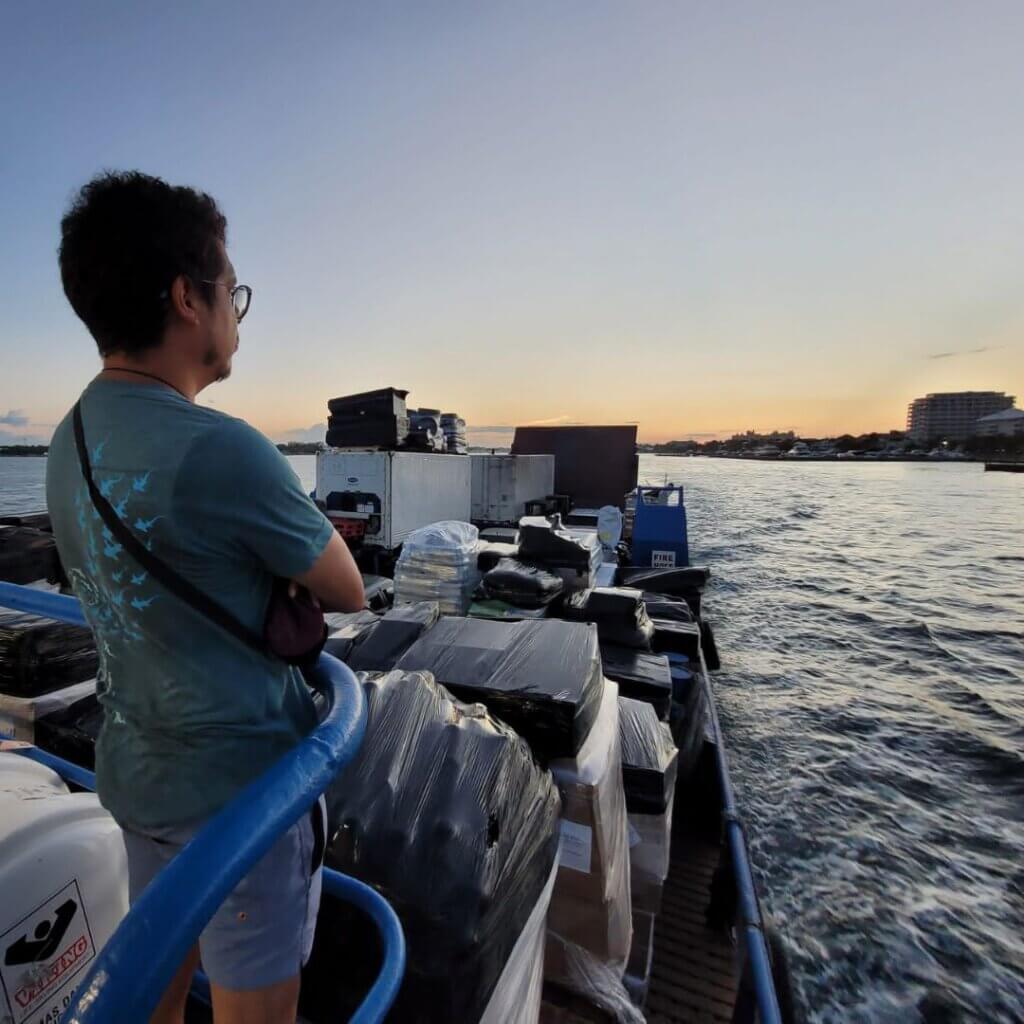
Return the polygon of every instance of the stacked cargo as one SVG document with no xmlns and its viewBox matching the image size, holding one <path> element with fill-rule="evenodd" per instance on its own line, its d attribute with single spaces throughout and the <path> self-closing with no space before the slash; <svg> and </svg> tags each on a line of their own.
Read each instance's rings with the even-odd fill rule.
<svg viewBox="0 0 1024 1024">
<path fill-rule="evenodd" d="M 395 569 L 394 590 L 397 604 L 425 601 L 437 602 L 441 612 L 448 615 L 464 615 L 469 608 L 473 593 L 481 579 L 477 564 L 478 530 L 470 524 L 456 521 L 446 521 L 433 524 L 410 533 L 405 540 Z"/>
<path fill-rule="evenodd" d="M 640 1006 L 644 1003 L 650 979 L 655 918 L 660 908 L 664 881 L 668 877 L 673 805 L 678 765 L 678 752 L 667 725 L 659 720 L 652 707 L 647 703 L 619 697 L 619 721 L 622 771 L 629 826 L 630 885 L 633 926 L 633 941 L 625 978 L 626 986 Z"/>
<path fill-rule="evenodd" d="M 520 519 L 518 537 L 520 560 L 551 570 L 563 578 L 567 589 L 578 590 L 594 586 L 596 573 L 603 560 L 602 547 L 595 531 L 571 530 L 564 525 L 559 514 L 548 517 L 540 516 L 526 516 Z"/>
<path fill-rule="evenodd" d="M 702 630 L 694 621 L 701 584 L 695 576 L 645 569 L 630 587 L 579 587 L 593 579 L 601 544 L 592 532 L 569 529 L 558 517 L 522 520 L 520 530 L 481 543 L 476 527 L 460 521 L 442 521 L 408 534 L 396 567 L 391 610 L 386 580 L 375 585 L 378 610 L 328 615 L 328 651 L 360 671 L 369 709 L 367 733 L 358 756 L 329 789 L 328 863 L 376 887 L 401 916 L 409 947 L 409 968 L 393 1017 L 398 1020 L 536 1023 L 541 1005 L 573 1006 L 571 1020 L 638 1022 L 650 978 L 655 923 L 668 870 L 675 787 L 691 773 L 703 742 L 705 696 L 698 673 Z M 303 1013 L 321 1020 L 351 1013 L 336 985 L 337 966 L 344 963 L 353 995 L 377 970 L 379 953 L 360 914 L 325 899 L 313 959 L 303 979 Z M 64 707 L 41 722 L 40 741 L 78 763 L 89 763 L 101 717 L 94 698 Z M 520 613 L 520 622 L 463 618 L 473 597 Z"/>
<path fill-rule="evenodd" d="M 391 388 L 383 389 L 331 399 L 328 403 L 330 413 L 326 438 L 327 446 L 393 449 L 404 443 L 409 431 L 410 423 L 406 405 L 407 391 Z"/>
<path fill-rule="evenodd" d="M 603 686 L 596 632 L 588 625 L 551 620 L 512 622 L 499 622 L 447 616 L 407 651 L 395 666 L 400 670 L 428 671 L 460 700 L 484 703 L 492 713 L 517 730 L 527 740 L 538 759 L 574 758 L 589 736 L 600 706 Z"/>
<path fill-rule="evenodd" d="M 333 398 L 328 403 L 329 414 L 326 444 L 332 448 L 346 448 L 413 451 L 467 455 L 466 422 L 455 413 L 442 413 L 440 409 L 423 408 L 409 409 L 406 402 L 408 390 L 384 388 L 367 392 Z"/>
<path fill-rule="evenodd" d="M 486 562 L 490 567 L 485 571 L 469 613 L 475 617 L 511 620 L 542 618 L 547 614 L 548 607 L 561 596 L 564 584 L 562 578 L 539 567 L 522 563 L 515 558 L 506 556 L 498 559 L 497 563 Z M 478 567 L 481 568 L 482 552 L 478 557 Z"/>
<path fill-rule="evenodd" d="M 466 430 L 466 421 L 454 413 L 443 413 L 440 420 L 445 442 L 445 450 L 451 454 L 468 454 L 468 450 Z"/>
<path fill-rule="evenodd" d="M 425 1022 L 480 1021 L 489 1024 L 535 1024 L 540 1008 L 546 918 L 557 862 L 559 798 L 549 773 L 539 768 L 525 741 L 478 704 L 460 704 L 427 673 L 396 671 L 383 675 L 361 675 L 368 709 L 366 734 L 357 755 L 326 792 L 329 825 L 326 863 L 371 885 L 389 901 L 401 919 L 408 948 L 405 978 L 389 1019 Z M 303 976 L 301 1009 L 305 1016 L 320 1020 L 347 1020 L 378 968 L 379 954 L 368 922 L 350 905 L 326 899 L 321 910 L 313 956 Z M 338 971 L 345 973 L 346 986 L 337 985 Z"/>
<path fill-rule="evenodd" d="M 411 410 L 409 414 L 409 430 L 406 440 L 406 445 L 409 449 L 438 453 L 443 453 L 447 451 L 446 439 L 441 427 L 441 415 L 440 410 L 422 408 L 417 410 Z"/>
<path fill-rule="evenodd" d="M 630 892 L 630 849 L 621 763 L 618 693 L 615 683 L 604 682 L 599 710 L 585 743 L 573 758 L 556 759 L 549 764 L 562 800 L 561 841 L 559 868 L 549 913 L 544 977 L 550 987 L 566 989 L 621 1019 L 630 1019 L 629 1001 L 622 981 L 629 957 L 633 931 Z"/>
</svg>

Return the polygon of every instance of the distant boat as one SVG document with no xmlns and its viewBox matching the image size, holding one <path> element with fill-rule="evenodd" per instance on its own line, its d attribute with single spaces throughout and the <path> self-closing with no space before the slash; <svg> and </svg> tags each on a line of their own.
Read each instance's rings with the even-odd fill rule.
<svg viewBox="0 0 1024 1024">
<path fill-rule="evenodd" d="M 984 467 L 985 471 L 991 471 L 1014 472 L 1019 473 L 1024 472 L 1024 461 L 1004 461 L 1002 462 L 985 462 Z"/>
</svg>

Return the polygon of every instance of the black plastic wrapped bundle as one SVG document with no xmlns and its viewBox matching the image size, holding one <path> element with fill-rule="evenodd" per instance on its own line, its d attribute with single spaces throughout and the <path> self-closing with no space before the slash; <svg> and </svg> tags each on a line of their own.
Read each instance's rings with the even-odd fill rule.
<svg viewBox="0 0 1024 1024">
<path fill-rule="evenodd" d="M 95 770 L 95 746 L 104 718 L 104 711 L 95 695 L 91 694 L 74 702 L 67 707 L 40 717 L 35 724 L 35 744 L 42 749 L 89 770 Z"/>
<path fill-rule="evenodd" d="M 606 588 L 600 587 L 576 592 L 566 599 L 562 613 L 565 618 L 574 621 L 588 621 L 596 624 L 601 642 L 648 651 L 656 629 L 646 613 L 641 591 L 627 588 Z"/>
<path fill-rule="evenodd" d="M 339 416 L 368 418 L 394 416 L 403 417 L 407 415 L 406 399 L 408 391 L 391 387 L 329 399 L 328 406 L 330 413 Z"/>
<path fill-rule="evenodd" d="M 442 413 L 440 420 L 441 427 L 445 437 L 446 449 L 449 453 L 460 454 L 468 454 L 466 431 L 466 421 L 454 413 Z"/>
<path fill-rule="evenodd" d="M 0 692 L 17 697 L 37 696 L 93 678 L 97 674 L 98 658 L 92 633 L 88 628 L 67 624 L 43 617 L 17 612 L 0 610 Z"/>
<path fill-rule="evenodd" d="M 693 613 L 689 605 L 683 598 L 643 590 L 642 597 L 649 618 L 680 622 L 690 622 L 694 621 Z"/>
<path fill-rule="evenodd" d="M 549 773 L 540 770 L 524 740 L 480 707 L 459 704 L 427 674 L 394 672 L 385 675 L 361 677 L 368 702 L 367 732 L 358 754 L 326 792 L 330 835 L 326 863 L 373 886 L 391 903 L 402 922 L 408 949 L 406 974 L 389 1020 L 408 1022 L 478 1021 L 511 952 L 552 871 L 558 851 L 559 798 Z M 314 953 L 303 979 L 303 1014 L 321 1021 L 347 1019 L 377 970 L 379 954 L 370 928 L 350 906 L 328 898 L 322 905 Z"/>
<path fill-rule="evenodd" d="M 41 580 L 58 583 L 61 576 L 61 568 L 55 540 L 52 534 L 43 530 L 24 526 L 13 525 L 0 527 L 0 580 L 22 585 Z"/>
<path fill-rule="evenodd" d="M 329 447 L 365 447 L 393 449 L 405 442 L 409 429 L 409 418 L 398 416 L 370 417 L 365 418 L 359 417 L 346 418 L 332 415 L 328 421 L 328 428 L 325 441 Z"/>
<path fill-rule="evenodd" d="M 367 606 L 372 611 L 378 612 L 386 610 L 393 604 L 394 596 L 393 580 L 387 577 L 367 574 L 363 574 L 362 578 Z"/>
<path fill-rule="evenodd" d="M 645 702 L 619 696 L 619 727 L 622 755 L 622 770 L 627 809 L 630 813 L 661 814 L 667 809 L 675 776 L 678 751 L 666 724 L 660 721 L 652 706 Z"/>
<path fill-rule="evenodd" d="M 519 525 L 519 538 L 520 556 L 523 560 L 553 567 L 572 568 L 584 572 L 595 569 L 601 562 L 601 545 L 596 533 L 573 532 L 562 524 L 561 516 L 557 514 L 549 517 L 529 516 L 521 518 Z"/>
<path fill-rule="evenodd" d="M 517 559 L 519 554 L 518 545 L 513 543 L 482 541 L 478 549 L 477 566 L 480 571 L 486 573 L 495 567 L 501 559 L 508 558 Z"/>
<path fill-rule="evenodd" d="M 616 581 L 619 585 L 634 587 L 663 594 L 683 596 L 683 592 L 694 588 L 701 589 L 707 584 L 712 572 L 706 567 L 652 568 L 640 566 L 621 566 L 616 573 Z"/>
<path fill-rule="evenodd" d="M 347 659 L 348 666 L 357 671 L 390 671 L 399 659 L 420 636 L 436 624 L 440 614 L 437 602 L 426 601 L 396 606 L 386 613 L 377 621 L 359 634 Z"/>
<path fill-rule="evenodd" d="M 657 569 L 653 568 L 629 566 L 621 566 L 616 573 L 616 583 L 621 586 L 635 587 L 645 591 L 651 591 L 680 598 L 687 602 L 694 617 L 700 619 L 702 592 L 710 576 L 710 570 L 702 567 L 690 567 Z"/>
<path fill-rule="evenodd" d="M 328 631 L 328 638 L 324 646 L 324 651 L 343 661 L 347 662 L 358 640 L 366 633 L 375 628 L 381 617 L 368 609 L 353 613 L 329 613 L 324 616 Z"/>
<path fill-rule="evenodd" d="M 701 676 L 691 671 L 687 659 L 683 655 L 668 654 L 668 658 L 673 682 L 673 698 L 670 715 L 670 727 L 673 738 L 679 749 L 679 780 L 685 780 L 693 770 L 703 745 L 707 698 Z"/>
<path fill-rule="evenodd" d="M 586 739 L 598 711 L 603 684 L 596 629 L 589 625 L 548 619 L 512 622 L 446 617 L 409 649 L 396 666 L 400 670 L 429 671 L 461 700 L 481 702 L 525 737 L 538 758 L 573 757 Z"/>
<path fill-rule="evenodd" d="M 541 608 L 551 603 L 562 592 L 564 585 L 562 578 L 539 567 L 528 565 L 511 558 L 502 558 L 495 567 L 486 572 L 477 591 L 483 599 L 502 601 L 514 606 L 527 609 Z"/>
<path fill-rule="evenodd" d="M 697 623 L 660 619 L 653 619 L 652 649 L 658 653 L 672 653 L 684 655 L 694 661 L 699 661 L 701 646 L 701 628 Z"/>
<path fill-rule="evenodd" d="M 601 644 L 601 654 L 604 676 L 619 683 L 620 695 L 650 703 L 661 720 L 668 720 L 672 697 L 672 681 L 668 659 L 665 655 L 653 654 L 609 644 Z"/>
</svg>

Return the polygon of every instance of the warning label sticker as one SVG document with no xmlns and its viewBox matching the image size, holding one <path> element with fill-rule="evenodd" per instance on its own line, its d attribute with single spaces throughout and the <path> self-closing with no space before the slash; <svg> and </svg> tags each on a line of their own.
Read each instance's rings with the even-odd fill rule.
<svg viewBox="0 0 1024 1024">
<path fill-rule="evenodd" d="M 652 559 L 651 563 L 653 568 L 672 568 L 676 567 L 676 552 L 671 550 L 652 550 Z"/>
<path fill-rule="evenodd" d="M 0 981 L 7 1006 L 7 1019 L 13 1024 L 48 1024 L 56 1021 L 71 1002 L 72 990 L 69 985 L 95 957 L 95 949 L 77 881 L 73 880 L 0 936 Z"/>
</svg>

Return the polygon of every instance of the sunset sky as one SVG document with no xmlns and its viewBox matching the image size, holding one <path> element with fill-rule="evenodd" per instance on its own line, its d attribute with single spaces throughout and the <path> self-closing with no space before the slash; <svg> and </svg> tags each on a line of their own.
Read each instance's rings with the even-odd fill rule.
<svg viewBox="0 0 1024 1024">
<path fill-rule="evenodd" d="M 793 429 L 810 436 L 902 427 L 908 400 L 932 390 L 995 389 L 1024 397 L 1024 3 L 1015 2 L 701 3 L 686 2 L 166 4 L 36 2 L 7 9 L 0 47 L 0 443 L 45 439 L 99 365 L 93 343 L 62 297 L 55 255 L 60 216 L 76 188 L 102 168 L 136 168 L 210 191 L 229 218 L 229 250 L 241 281 L 255 289 L 232 379 L 200 397 L 281 439 L 321 437 L 329 396 L 389 385 L 410 389 L 409 402 L 458 411 L 471 423 L 471 441 L 498 444 L 516 422 L 638 422 L 641 441 L 717 435 L 748 429 Z"/>
</svg>

